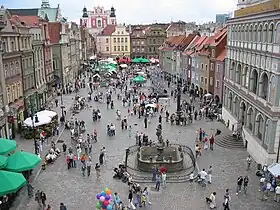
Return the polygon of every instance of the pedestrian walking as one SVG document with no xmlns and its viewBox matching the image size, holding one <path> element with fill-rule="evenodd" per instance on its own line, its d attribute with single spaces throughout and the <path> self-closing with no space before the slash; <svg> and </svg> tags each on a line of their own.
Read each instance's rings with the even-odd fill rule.
<svg viewBox="0 0 280 210">
<path fill-rule="evenodd" d="M 91 157 L 89 157 L 87 162 L 86 163 L 87 171 L 87 175 L 90 176 L 91 169 L 92 161 L 91 162 Z"/>
<path fill-rule="evenodd" d="M 249 179 L 248 176 L 245 176 L 243 182 L 243 189 L 245 194 L 247 194 L 247 191 Z"/>
<path fill-rule="evenodd" d="M 279 185 L 275 188 L 275 192 L 274 201 L 275 201 L 279 203 L 280 201 L 280 185 Z"/>
<path fill-rule="evenodd" d="M 210 150 L 213 150 L 214 140 L 214 136 L 212 134 L 209 140 L 210 146 Z"/>
<path fill-rule="evenodd" d="M 167 177 L 166 172 L 163 172 L 162 175 L 161 179 L 162 177 L 162 187 L 165 188 L 166 188 L 166 175 Z"/>
<path fill-rule="evenodd" d="M 43 191 L 41 191 L 40 196 L 41 201 L 43 206 L 45 207 L 46 205 L 46 198 L 47 200 L 46 195 Z"/>
<path fill-rule="evenodd" d="M 101 175 L 101 168 L 99 164 L 100 163 L 96 163 L 95 167 L 96 175 L 97 179 L 100 179 Z"/>
<path fill-rule="evenodd" d="M 38 189 L 37 192 L 35 194 L 35 200 L 38 204 L 41 208 L 41 206 L 42 204 L 40 196 L 40 192 Z"/>
<path fill-rule="evenodd" d="M 226 189 L 224 196 L 224 203 L 223 201 L 224 210 L 231 210 L 229 208 L 229 204 L 230 198 L 229 189 Z"/>
<path fill-rule="evenodd" d="M 247 169 L 245 170 L 250 170 L 250 166 L 251 166 L 252 159 L 250 155 L 249 154 L 246 160 L 247 162 Z"/>
<path fill-rule="evenodd" d="M 236 194 L 237 196 L 240 191 L 241 193 L 241 190 L 243 182 L 243 178 L 241 175 L 239 178 L 238 176 L 237 183 L 237 187 Z"/>
<path fill-rule="evenodd" d="M 159 191 L 161 182 L 162 180 L 161 181 L 161 176 L 159 175 L 157 175 L 156 179 L 156 183 L 155 188 L 158 192 Z"/>
<path fill-rule="evenodd" d="M 189 184 L 192 185 L 194 178 L 194 173 L 191 173 L 189 176 Z"/>
<path fill-rule="evenodd" d="M 82 175 L 85 176 L 85 173 L 86 167 L 85 163 L 82 163 L 81 169 L 82 171 Z"/>
<path fill-rule="evenodd" d="M 60 203 L 60 210 L 67 210 L 67 207 L 62 203 Z"/>
<path fill-rule="evenodd" d="M 212 182 L 212 166 L 210 166 L 207 173 L 208 179 L 208 183 L 211 184 Z"/>
<path fill-rule="evenodd" d="M 132 190 L 129 190 L 128 201 L 128 208 L 130 209 L 133 208 L 131 209 L 136 209 L 135 205 L 133 203 L 133 195 Z"/>
</svg>

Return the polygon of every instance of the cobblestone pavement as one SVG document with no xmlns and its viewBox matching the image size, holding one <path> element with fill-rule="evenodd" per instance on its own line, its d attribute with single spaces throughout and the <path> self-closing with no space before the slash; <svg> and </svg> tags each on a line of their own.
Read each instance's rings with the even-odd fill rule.
<svg viewBox="0 0 280 210">
<path fill-rule="evenodd" d="M 93 123 L 91 117 L 91 110 L 82 111 L 77 117 L 86 121 L 87 129 L 91 132 L 94 128 L 98 130 L 99 140 L 94 145 L 93 153 L 91 155 L 93 163 L 97 162 L 100 148 L 104 145 L 107 149 L 106 162 L 102 169 L 102 176 L 101 180 L 97 180 L 93 169 L 91 177 L 83 177 L 79 166 L 75 169 L 67 170 L 66 163 L 64 155 L 58 158 L 55 163 L 42 172 L 34 183 L 35 189 L 43 190 L 47 196 L 47 203 L 57 209 L 61 201 L 67 206 L 69 210 L 86 210 L 95 209 L 96 201 L 95 195 L 104 189 L 105 186 L 111 188 L 113 192 L 118 192 L 125 204 L 127 201 L 128 188 L 126 184 L 112 178 L 113 173 L 112 169 L 123 159 L 125 148 L 135 143 L 134 137 L 129 138 L 128 132 L 120 130 L 120 123 L 116 119 L 116 109 L 121 109 L 122 113 L 127 112 L 127 108 L 123 108 L 119 102 L 115 98 L 115 110 L 107 109 L 105 104 L 101 104 L 94 102 L 90 102 L 93 108 L 99 107 L 102 114 L 101 122 Z M 166 189 L 162 189 L 158 192 L 153 191 L 153 185 L 147 184 L 151 191 L 151 199 L 152 205 L 148 208 L 155 210 L 164 209 L 168 210 L 173 209 L 185 209 L 198 210 L 209 209 L 205 202 L 205 197 L 210 195 L 212 191 L 217 191 L 217 199 L 218 209 L 222 209 L 222 201 L 224 192 L 226 188 L 230 188 L 231 198 L 230 204 L 232 209 L 237 210 L 270 210 L 279 208 L 274 201 L 270 201 L 263 202 L 259 200 L 258 187 L 258 178 L 254 175 L 256 167 L 253 163 L 251 171 L 245 171 L 247 153 L 244 151 L 233 151 L 215 147 L 213 151 L 205 152 L 198 160 L 198 166 L 201 168 L 208 168 L 211 164 L 213 167 L 213 183 L 205 188 L 203 188 L 195 183 L 191 186 L 187 183 L 177 184 L 168 184 Z M 213 122 L 197 121 L 186 127 L 171 125 L 163 121 L 163 137 L 169 139 L 171 143 L 175 142 L 184 144 L 194 148 L 194 142 L 196 134 L 196 130 L 202 127 L 209 133 L 213 132 L 217 128 L 225 129 L 221 123 Z M 134 116 L 128 117 L 128 123 L 133 126 L 133 132 L 139 131 L 147 133 L 155 140 L 155 127 L 158 121 L 157 117 L 153 120 L 147 129 L 144 129 L 143 119 L 139 119 Z M 236 180 L 239 175 L 249 175 L 250 182 L 247 195 L 242 194 L 235 196 L 236 186 Z M 111 122 L 115 123 L 117 128 L 115 137 L 107 137 L 106 132 L 106 125 Z M 28 204 L 25 202 L 17 208 L 19 210 L 38 208 L 33 199 L 29 199 Z M 61 138 L 70 144 L 70 139 L 68 131 L 64 131 Z M 170 108 L 175 111 L 176 105 L 172 103 Z"/>
</svg>

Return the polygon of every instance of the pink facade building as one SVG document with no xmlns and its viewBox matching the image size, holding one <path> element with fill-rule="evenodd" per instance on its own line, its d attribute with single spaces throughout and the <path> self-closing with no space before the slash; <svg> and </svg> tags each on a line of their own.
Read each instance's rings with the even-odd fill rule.
<svg viewBox="0 0 280 210">
<path fill-rule="evenodd" d="M 104 9 L 104 7 L 96 6 L 98 7 L 94 7 L 93 10 L 89 11 L 85 8 L 83 10 L 83 16 L 82 16 L 84 24 L 89 30 L 89 31 L 91 34 L 96 36 L 98 34 L 108 25 L 117 25 L 117 21 L 114 7 L 113 7 L 109 10 Z"/>
</svg>

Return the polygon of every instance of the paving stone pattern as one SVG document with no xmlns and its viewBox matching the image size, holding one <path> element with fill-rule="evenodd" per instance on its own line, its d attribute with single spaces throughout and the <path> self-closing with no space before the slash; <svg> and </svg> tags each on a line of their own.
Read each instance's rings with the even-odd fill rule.
<svg viewBox="0 0 280 210">
<path fill-rule="evenodd" d="M 123 114 L 127 112 L 127 108 L 123 108 L 120 103 L 115 98 L 115 110 L 107 109 L 105 104 L 101 104 L 94 102 L 90 102 L 93 108 L 100 108 L 102 115 L 101 122 L 92 123 L 91 110 L 84 110 L 75 117 L 85 120 L 87 129 L 91 132 L 93 129 L 97 129 L 99 137 L 98 142 L 93 145 L 93 151 L 91 155 L 93 164 L 98 161 L 99 152 L 101 147 L 105 146 L 107 150 L 105 165 L 102 168 L 102 176 L 101 180 L 97 180 L 93 169 L 91 177 L 83 177 L 80 168 L 80 163 L 76 169 L 67 170 L 66 163 L 64 155 L 58 158 L 55 163 L 42 172 L 34 183 L 35 189 L 43 190 L 47 196 L 47 203 L 51 205 L 54 209 L 58 209 L 60 202 L 63 202 L 69 210 L 88 210 L 95 209 L 96 201 L 95 195 L 101 191 L 107 186 L 114 192 L 118 192 L 122 200 L 127 203 L 128 188 L 126 184 L 112 178 L 113 172 L 112 168 L 122 161 L 125 153 L 125 148 L 136 143 L 134 136 L 136 131 L 147 133 L 151 138 L 156 139 L 155 128 L 158 123 L 158 117 L 154 118 L 146 130 L 142 119 L 132 116 L 128 117 L 128 123 L 133 126 L 133 137 L 129 137 L 127 131 L 122 131 L 120 127 L 120 122 L 116 120 L 116 110 L 120 109 Z M 272 201 L 263 202 L 259 200 L 258 187 L 258 179 L 255 175 L 256 164 L 252 164 L 252 171 L 245 171 L 247 152 L 243 151 L 230 150 L 215 146 L 213 151 L 203 152 L 202 156 L 198 158 L 198 165 L 200 169 L 207 168 L 211 165 L 213 166 L 213 183 L 205 188 L 203 188 L 195 183 L 191 186 L 187 183 L 176 184 L 172 183 L 168 184 L 166 188 L 157 192 L 153 190 L 153 184 L 146 184 L 151 190 L 150 192 L 152 205 L 146 209 L 157 210 L 162 209 L 166 210 L 177 209 L 183 209 L 200 210 L 209 209 L 205 202 L 205 197 L 210 195 L 212 191 L 217 191 L 217 199 L 218 209 L 222 209 L 222 201 L 224 192 L 226 188 L 230 188 L 231 198 L 230 205 L 232 210 L 266 210 L 279 209 L 279 205 Z M 163 138 L 168 138 L 171 143 L 179 143 L 187 145 L 194 149 L 195 144 L 196 132 L 200 127 L 205 129 L 209 134 L 219 128 L 223 131 L 227 130 L 221 123 L 213 122 L 197 121 L 187 127 L 181 126 L 171 125 L 163 120 Z M 236 186 L 236 180 L 239 175 L 249 175 L 250 182 L 247 195 L 242 194 L 235 196 Z M 38 208 L 33 198 L 22 203 L 16 210 L 34 209 Z M 111 122 L 116 124 L 116 136 L 112 137 L 107 137 L 106 132 L 106 125 Z M 70 142 L 69 131 L 64 131 L 61 137 L 69 146 Z M 175 112 L 176 104 L 172 103 L 170 108 Z M 144 188 L 145 184 L 141 184 Z"/>
</svg>

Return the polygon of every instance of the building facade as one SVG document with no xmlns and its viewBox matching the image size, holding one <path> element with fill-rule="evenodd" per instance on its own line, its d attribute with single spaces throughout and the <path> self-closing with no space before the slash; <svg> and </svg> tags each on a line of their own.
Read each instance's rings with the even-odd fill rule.
<svg viewBox="0 0 280 210">
<path fill-rule="evenodd" d="M 171 22 L 171 24 L 167 27 L 166 32 L 166 36 L 169 37 L 182 35 L 186 35 L 186 29 L 187 25 L 186 23 L 182 21 L 177 21 L 179 22 Z"/>
<path fill-rule="evenodd" d="M 154 26 L 152 26 L 146 29 L 147 45 L 147 58 L 159 58 L 159 49 L 162 45 L 164 42 L 167 36 L 166 35 L 166 29 L 163 28 L 156 25 Z"/>
<path fill-rule="evenodd" d="M 224 79 L 225 65 L 226 53 L 226 49 L 224 49 L 217 57 L 215 61 L 215 80 L 214 95 L 217 103 L 222 103 L 223 101 L 223 83 Z"/>
<path fill-rule="evenodd" d="M 145 28 L 141 28 L 140 26 L 133 29 L 130 35 L 131 52 L 131 56 L 132 58 L 139 57 L 147 57 L 147 41 Z"/>
<path fill-rule="evenodd" d="M 99 34 L 107 25 L 117 25 L 117 20 L 114 7 L 113 6 L 110 10 L 106 10 L 104 7 L 98 6 L 96 7 L 95 7 L 91 10 L 87 10 L 87 8 L 84 8 L 83 11 L 83 21 L 85 25 L 89 30 L 90 33 L 95 36 Z"/>
<path fill-rule="evenodd" d="M 15 24 L 11 20 L 12 17 L 7 10 L 4 16 L 6 22 L 6 26 L 1 32 L 2 47 L 3 51 L 2 54 L 5 83 L 6 88 L 7 100 L 9 106 L 7 112 L 8 110 L 8 122 L 9 124 L 7 132 L 7 136 L 14 139 L 19 124 L 20 124 L 23 119 L 24 105 L 22 79 L 22 68 L 21 63 L 22 53 L 20 50 L 20 46 L 21 40 L 19 31 Z"/>
<path fill-rule="evenodd" d="M 118 25 L 115 27 L 115 31 L 111 34 L 111 56 L 114 57 L 130 57 L 130 33 L 126 30 L 126 26 L 124 25 Z"/>
<path fill-rule="evenodd" d="M 273 0 L 260 4 L 251 6 L 235 11 L 234 18 L 228 21 L 228 37 L 226 63 L 224 86 L 224 104 L 222 116 L 228 127 L 233 130 L 241 130 L 244 142 L 250 155 L 260 164 L 269 164 L 275 161 L 279 153 L 280 123 L 280 110 L 279 106 L 280 92 L 279 80 L 280 64 L 280 0 Z"/>
<path fill-rule="evenodd" d="M 116 26 L 114 25 L 107 25 L 101 32 L 101 33 L 96 36 L 97 43 L 96 41 L 97 53 L 98 57 L 102 58 L 106 58 L 110 57 L 113 50 L 112 48 L 113 46 L 111 37 L 114 32 L 115 32 L 116 28 Z"/>
<path fill-rule="evenodd" d="M 216 14 L 216 23 L 218 23 L 225 24 L 228 19 L 230 18 L 230 14 Z"/>
<path fill-rule="evenodd" d="M 9 110 L 8 105 L 8 101 L 6 91 L 6 87 L 4 70 L 3 65 L 3 57 L 2 53 L 4 52 L 2 41 L 1 31 L 6 28 L 7 22 L 7 12 L 4 8 L 0 8 L 0 44 L 1 42 L 0 49 L 0 137 L 3 138 L 8 138 L 9 136 L 9 132 L 8 134 L 9 129 L 8 120 L 8 112 Z"/>
</svg>

